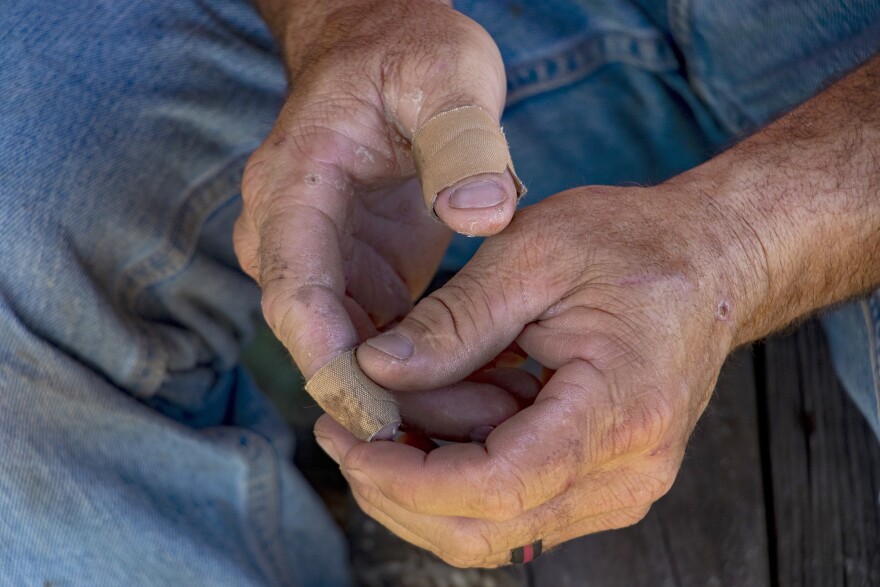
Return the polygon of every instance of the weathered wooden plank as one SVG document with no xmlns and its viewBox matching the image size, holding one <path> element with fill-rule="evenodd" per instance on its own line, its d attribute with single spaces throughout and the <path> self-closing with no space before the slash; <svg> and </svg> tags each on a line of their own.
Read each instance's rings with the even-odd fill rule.
<svg viewBox="0 0 880 587">
<path fill-rule="evenodd" d="M 583 538 L 572 542 L 542 556 L 530 569 L 535 587 L 707 585 L 767 585 L 770 578 L 757 416 L 756 391 L 752 356 L 749 351 L 741 351 L 729 360 L 722 373 L 715 397 L 700 422 L 688 449 L 679 477 L 670 493 L 657 503 L 642 522 L 630 528 Z"/>
<path fill-rule="evenodd" d="M 880 484 L 880 445 L 834 376 L 821 330 L 817 324 L 809 323 L 792 335 L 768 340 L 765 346 L 767 437 L 772 484 L 774 541 L 778 585 L 880 585 L 880 508 L 877 501 Z"/>
</svg>

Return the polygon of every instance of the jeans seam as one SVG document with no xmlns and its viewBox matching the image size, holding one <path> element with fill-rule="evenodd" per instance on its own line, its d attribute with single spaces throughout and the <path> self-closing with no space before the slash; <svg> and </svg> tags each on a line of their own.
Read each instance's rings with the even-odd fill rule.
<svg viewBox="0 0 880 587">
<path fill-rule="evenodd" d="M 282 533 L 278 530 L 279 511 L 271 505 L 279 501 L 277 487 L 273 488 L 280 481 L 277 467 L 278 457 L 270 443 L 258 434 L 239 430 L 239 434 L 246 435 L 248 448 L 246 458 L 249 464 L 250 473 L 247 484 L 248 515 L 249 519 L 246 527 L 251 529 L 250 533 L 254 540 L 254 547 L 270 575 L 268 578 L 271 583 L 279 585 L 290 585 L 292 580 L 287 565 L 283 563 L 284 555 L 281 541 L 276 538 Z M 270 535 L 274 529 L 275 539 Z"/>
<path fill-rule="evenodd" d="M 508 81 L 507 107 L 515 104 L 529 97 L 583 80 L 604 65 L 618 63 L 633 65 L 650 71 L 665 72 L 677 70 L 680 66 L 672 50 L 661 36 L 654 34 L 640 35 L 614 31 L 578 38 L 566 43 L 567 48 L 510 64 L 506 68 Z"/>
<path fill-rule="evenodd" d="M 693 28 L 690 24 L 692 20 L 692 0 L 668 0 L 668 11 L 671 31 L 674 41 L 678 46 L 684 58 L 683 68 L 686 72 L 688 82 L 694 92 L 721 123 L 733 134 L 738 134 L 755 123 L 745 113 L 743 109 L 737 105 L 728 92 L 714 84 L 709 84 L 700 74 L 701 65 L 698 61 L 699 55 L 695 50 L 695 43 Z"/>
<path fill-rule="evenodd" d="M 155 248 L 143 256 L 131 262 L 123 271 L 113 290 L 113 298 L 116 304 L 131 311 L 136 315 L 140 298 L 144 292 L 157 284 L 178 274 L 189 264 L 195 251 L 202 226 L 212 211 L 240 193 L 240 189 L 229 190 L 229 185 L 240 186 L 241 174 L 249 153 L 244 153 L 233 157 L 211 171 L 188 188 L 188 192 L 171 215 L 171 220 Z M 126 382 L 136 394 L 149 395 L 155 392 L 161 384 L 165 376 L 164 369 L 156 367 L 161 361 L 161 344 L 157 337 L 147 326 L 147 321 L 135 318 L 137 327 L 142 335 L 142 341 L 130 373 L 131 381 Z"/>
</svg>

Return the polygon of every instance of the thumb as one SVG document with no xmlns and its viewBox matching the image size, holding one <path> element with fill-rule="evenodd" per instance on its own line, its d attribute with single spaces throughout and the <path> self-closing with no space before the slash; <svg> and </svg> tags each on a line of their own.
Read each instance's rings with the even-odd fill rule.
<svg viewBox="0 0 880 587">
<path fill-rule="evenodd" d="M 445 285 L 420 301 L 406 317 L 392 329 L 368 340 L 358 348 L 357 355 L 360 366 L 371 379 L 388 388 L 404 391 L 430 389 L 458 382 L 489 362 L 513 342 L 525 326 L 542 314 L 551 303 L 540 290 L 530 294 L 524 290 L 529 287 L 529 279 L 518 271 L 518 259 L 509 257 L 502 268 L 490 262 L 496 251 L 485 254 L 487 246 L 506 246 L 495 239 L 507 240 L 500 237 L 487 241 L 472 261 Z"/>
<path fill-rule="evenodd" d="M 518 200 L 525 192 L 524 186 L 516 176 L 506 140 L 497 118 L 488 111 L 476 106 L 464 106 L 442 112 L 430 118 L 415 131 L 413 138 L 413 160 L 418 173 L 426 205 L 432 213 L 455 231 L 470 236 L 487 236 L 502 231 L 511 220 Z"/>
</svg>

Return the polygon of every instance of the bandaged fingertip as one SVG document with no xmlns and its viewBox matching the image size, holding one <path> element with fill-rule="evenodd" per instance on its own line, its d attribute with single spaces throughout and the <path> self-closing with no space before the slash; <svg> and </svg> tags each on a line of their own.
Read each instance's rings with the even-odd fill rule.
<svg viewBox="0 0 880 587">
<path fill-rule="evenodd" d="M 399 410 L 395 399 L 388 391 L 371 380 L 361 369 L 357 361 L 355 350 L 353 349 L 339 355 L 321 368 L 307 383 L 306 390 L 322 409 L 357 437 L 365 442 L 393 435 L 401 422 Z"/>
<path fill-rule="evenodd" d="M 435 217 L 434 204 L 439 192 L 469 177 L 487 173 L 502 173 L 509 171 L 514 183 L 518 200 L 526 193 L 526 189 L 515 173 L 508 146 L 502 130 L 494 119 L 478 106 L 467 106 L 440 113 L 428 120 L 414 133 L 412 149 L 414 163 L 419 177 L 426 206 Z"/>
</svg>

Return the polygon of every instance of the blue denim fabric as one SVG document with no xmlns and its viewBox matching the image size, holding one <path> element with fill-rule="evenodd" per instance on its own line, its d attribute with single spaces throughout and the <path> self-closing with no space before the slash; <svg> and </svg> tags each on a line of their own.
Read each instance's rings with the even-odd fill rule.
<svg viewBox="0 0 880 587">
<path fill-rule="evenodd" d="M 6 0 L 0 17 L 0 360 L 0 584 L 338 585 L 347 583 L 345 544 L 312 492 L 290 464 L 291 438 L 280 417 L 235 363 L 259 309 L 257 288 L 238 270 L 231 248 L 231 227 L 240 205 L 239 186 L 244 161 L 269 129 L 283 100 L 285 80 L 272 41 L 252 6 L 243 0 L 146 0 L 131 3 Z M 522 2 L 475 0 L 455 4 L 489 29 L 501 48 L 508 69 L 509 104 L 503 121 L 519 171 L 531 189 L 526 205 L 565 188 L 592 183 L 654 183 L 703 161 L 731 139 L 798 102 L 878 48 L 878 2 L 758 2 L 619 0 Z M 826 322 L 849 389 L 877 425 L 877 311 L 862 322 Z M 479 243 L 474 239 L 457 239 L 443 264 L 460 268 Z"/>
<path fill-rule="evenodd" d="M 720 149 L 806 99 L 880 50 L 880 0 L 837 2 L 826 0 L 671 0 L 664 2 L 653 0 L 535 3 L 469 0 L 455 4 L 484 25 L 499 44 L 508 72 L 508 106 L 502 121 L 519 174 L 529 188 L 524 206 L 556 192 L 585 184 L 653 184 L 704 161 Z M 822 318 L 842 383 L 880 437 L 880 346 L 880 302 L 875 295 L 872 302 L 858 301 Z M 444 269 L 453 270 L 463 265 L 477 249 L 481 240 L 456 237 L 444 262 Z"/>
<path fill-rule="evenodd" d="M 821 321 L 826 333 L 832 357 L 840 380 L 877 435 L 880 439 L 880 290 L 867 298 L 846 305 L 821 317 Z"/>
<path fill-rule="evenodd" d="M 0 18 L 0 308 L 0 585 L 348 585 L 347 550 L 342 536 L 316 495 L 291 465 L 292 435 L 273 407 L 236 365 L 259 307 L 259 289 L 238 270 L 231 247 L 231 229 L 239 207 L 243 163 L 269 129 L 283 100 L 286 79 L 269 35 L 250 3 L 183 0 L 52 2 L 6 0 Z"/>
</svg>

